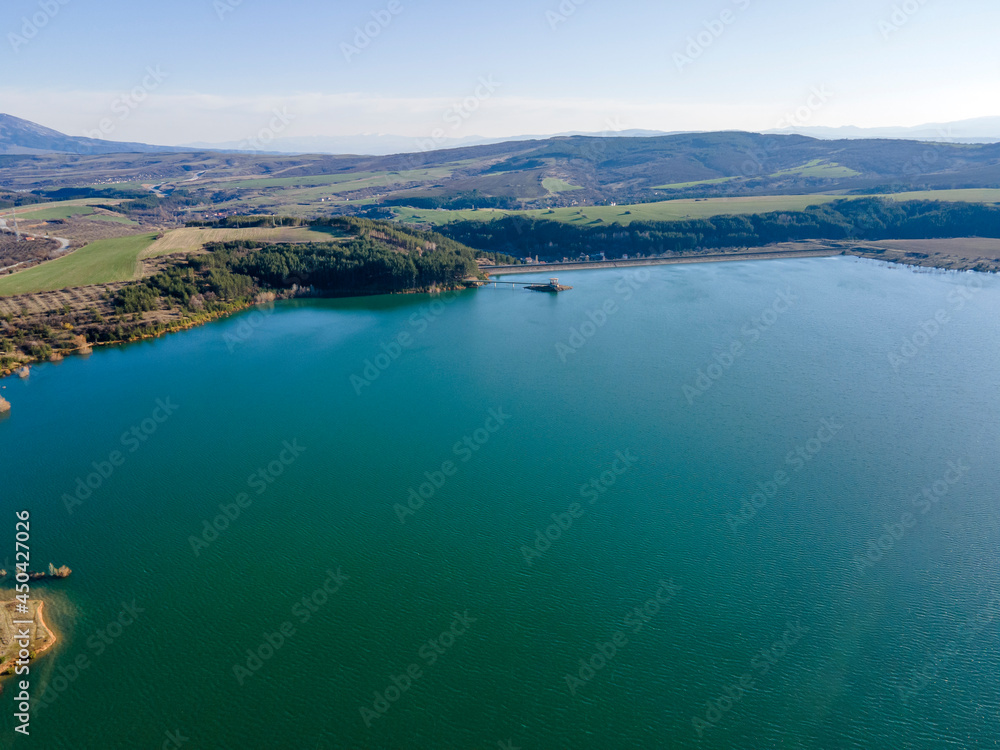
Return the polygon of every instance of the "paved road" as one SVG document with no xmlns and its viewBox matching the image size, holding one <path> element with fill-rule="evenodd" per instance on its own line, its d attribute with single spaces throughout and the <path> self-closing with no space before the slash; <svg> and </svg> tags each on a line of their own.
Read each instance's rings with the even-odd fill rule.
<svg viewBox="0 0 1000 750">
<path fill-rule="evenodd" d="M 175 181 L 167 181 L 154 185 L 145 186 L 159 198 L 165 198 L 169 196 L 177 186 Z M 206 170 L 197 173 L 182 182 L 187 183 L 196 181 L 208 171 Z M 171 191 L 168 194 L 167 190 Z"/>
</svg>

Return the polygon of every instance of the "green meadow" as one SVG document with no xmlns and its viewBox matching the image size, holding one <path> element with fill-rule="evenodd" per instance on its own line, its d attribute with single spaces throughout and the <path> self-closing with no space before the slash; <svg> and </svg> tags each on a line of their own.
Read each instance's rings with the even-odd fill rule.
<svg viewBox="0 0 1000 750">
<path fill-rule="evenodd" d="M 33 210 L 31 206 L 17 211 L 18 218 L 28 221 L 45 221 L 57 219 L 67 219 L 73 216 L 80 216 L 94 214 L 96 210 L 90 206 L 79 204 L 61 204 Z M 5 213 L 4 218 L 9 218 L 9 213 Z"/>
<path fill-rule="evenodd" d="M 857 176 L 861 173 L 847 167 L 831 162 L 826 162 L 821 159 L 816 159 L 796 168 L 780 171 L 770 175 L 771 177 L 790 176 L 797 176 L 832 179 Z"/>
<path fill-rule="evenodd" d="M 13 274 L 0 278 L 0 296 L 7 296 L 96 284 L 131 280 L 137 278 L 141 271 L 139 256 L 155 240 L 156 234 L 142 234 L 122 238 L 98 240 L 72 253 Z"/>
<path fill-rule="evenodd" d="M 542 186 L 551 193 L 556 194 L 584 189 L 580 186 L 574 185 L 564 180 L 557 178 L 547 177 L 542 180 Z"/>
<path fill-rule="evenodd" d="M 569 207 L 526 211 L 522 212 L 497 210 L 425 210 L 402 207 L 395 209 L 395 219 L 404 223 L 421 223 L 440 225 L 462 220 L 475 220 L 486 221 L 506 215 L 520 215 L 582 225 L 612 224 L 616 222 L 623 225 L 636 221 L 671 221 L 687 219 L 701 219 L 721 215 L 752 214 L 776 211 L 802 211 L 808 207 L 846 198 L 853 199 L 871 196 L 852 196 L 820 194 L 698 199 L 682 199 L 649 203 L 608 206 Z M 920 200 L 934 200 L 960 202 L 1000 202 L 1000 189 L 969 189 L 908 192 L 883 196 L 897 201 Z"/>
</svg>

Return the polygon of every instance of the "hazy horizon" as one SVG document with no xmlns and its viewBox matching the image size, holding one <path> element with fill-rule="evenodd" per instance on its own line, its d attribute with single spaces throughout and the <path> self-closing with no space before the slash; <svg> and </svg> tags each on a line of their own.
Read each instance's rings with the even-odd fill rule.
<svg viewBox="0 0 1000 750">
<path fill-rule="evenodd" d="M 784 127 L 904 127 L 1000 114 L 992 76 L 1000 56 L 991 37 L 1000 9 L 982 0 L 959 0 L 946 6 L 919 0 L 870 4 L 859 0 L 803 6 L 787 1 L 731 0 L 672 9 L 641 1 L 613 5 L 584 0 L 512 3 L 460 9 L 411 5 L 407 0 L 349 1 L 333 7 L 311 0 L 285 5 L 280 13 L 244 0 L 181 0 L 163 8 L 109 0 L 95 7 L 69 0 L 12 0 L 3 15 L 4 40 L 0 59 L 12 74 L 0 86 L 0 110 L 73 135 L 171 145 L 250 140 L 269 128 L 282 138 L 354 136 L 375 133 L 434 140 L 641 129 L 668 131 L 767 130 Z"/>
</svg>

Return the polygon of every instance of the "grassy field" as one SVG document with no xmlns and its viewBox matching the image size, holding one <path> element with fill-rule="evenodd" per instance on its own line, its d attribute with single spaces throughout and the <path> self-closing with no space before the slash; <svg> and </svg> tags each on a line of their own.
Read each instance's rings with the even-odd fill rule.
<svg viewBox="0 0 1000 750">
<path fill-rule="evenodd" d="M 781 171 L 770 175 L 771 177 L 790 176 L 797 176 L 823 178 L 830 179 L 852 177 L 861 174 L 856 171 L 838 164 L 817 159 L 795 168 Z"/>
<path fill-rule="evenodd" d="M 505 215 L 521 215 L 583 225 L 609 224 L 617 222 L 623 225 L 636 221 L 665 221 L 706 218 L 723 215 L 764 213 L 774 211 L 801 211 L 808 207 L 846 198 L 856 199 L 869 196 L 852 196 L 817 194 L 703 199 L 684 199 L 651 203 L 611 206 L 593 206 L 519 212 L 494 210 L 477 210 L 446 211 L 399 208 L 395 210 L 397 220 L 406 223 L 424 223 L 439 225 L 461 220 L 476 220 L 487 221 Z M 898 201 L 917 200 L 934 200 L 964 202 L 1000 202 L 1000 189 L 971 189 L 967 190 L 948 190 L 901 193 L 884 196 Z"/>
<path fill-rule="evenodd" d="M 345 203 L 344 194 L 369 189 L 382 195 L 416 183 L 430 184 L 449 178 L 461 163 L 455 163 L 442 167 L 386 172 L 356 172 L 347 174 L 261 179 L 243 179 L 231 182 L 223 181 L 211 182 L 211 187 L 223 190 L 232 189 L 246 191 L 238 198 L 220 203 L 206 204 L 194 210 L 262 209 L 269 213 L 300 217 L 314 216 L 317 212 L 330 207 L 330 203 Z"/>
<path fill-rule="evenodd" d="M 652 189 L 681 189 L 698 186 L 720 184 L 734 180 L 739 179 L 739 177 L 724 177 L 691 182 L 675 183 L 652 187 Z"/>
<path fill-rule="evenodd" d="M 205 228 L 189 227 L 169 231 L 161 238 L 153 243 L 142 255 L 142 259 L 153 258 L 174 253 L 198 251 L 205 243 L 244 240 L 259 240 L 268 242 L 287 243 L 328 242 L 344 236 L 340 232 L 322 227 L 318 228 L 299 227 L 257 228 Z"/>
<path fill-rule="evenodd" d="M 221 188 L 256 189 L 310 187 L 329 186 L 360 179 L 375 177 L 379 173 L 365 172 L 358 172 L 349 174 L 329 175 L 317 175 L 281 178 L 252 178 L 233 181 L 207 181 L 212 186 Z M 389 173 L 380 173 L 384 176 Z"/>
<path fill-rule="evenodd" d="M 393 183 L 448 178 L 460 164 L 457 163 L 438 167 L 394 172 L 355 172 L 343 174 L 298 176 L 294 177 L 275 178 L 242 179 L 237 181 L 217 180 L 206 180 L 204 184 L 216 185 L 222 188 L 245 188 L 254 189 L 300 187 L 315 187 L 337 185 L 343 183 L 361 181 L 375 183 Z"/>
<path fill-rule="evenodd" d="M 798 167 L 773 173 L 768 177 L 796 176 L 832 179 L 856 176 L 861 174 L 854 170 L 832 162 L 826 162 L 820 159 L 816 159 Z M 740 179 L 738 176 L 732 176 L 698 181 L 668 184 L 654 187 L 653 189 L 679 189 L 720 184 Z"/>
<path fill-rule="evenodd" d="M 698 200 L 689 199 L 614 206 L 593 206 L 519 212 L 494 210 L 435 211 L 406 208 L 396 209 L 396 219 L 405 223 L 427 223 L 439 225 L 461 220 L 476 220 L 487 221 L 501 216 L 518 214 L 531 217 L 584 225 L 617 222 L 624 225 L 636 221 L 669 221 L 690 218 L 705 218 L 718 215 L 760 213 L 778 210 L 802 210 L 809 206 L 835 200 L 841 196 L 815 195 L 811 196 L 774 196 L 743 198 L 729 198 Z"/>
<path fill-rule="evenodd" d="M 112 199 L 95 199 L 91 198 L 41 203 L 21 206 L 16 209 L 17 217 L 26 221 L 44 221 L 56 219 L 66 219 L 76 215 L 89 216 L 95 214 L 94 205 L 118 205 L 122 200 Z M 0 217 L 11 223 L 11 209 L 0 210 Z M 108 220 L 115 220 L 105 215 Z M 128 221 L 122 217 L 124 221 Z"/>
<path fill-rule="evenodd" d="M 1000 203 L 1000 189 L 983 189 L 966 189 L 921 191 L 907 192 L 894 194 L 888 197 L 901 201 L 916 200 L 934 200 L 960 202 Z"/>
<path fill-rule="evenodd" d="M 19 208 L 17 212 L 18 218 L 27 221 L 46 221 L 56 219 L 66 219 L 78 215 L 89 215 L 95 213 L 95 209 L 89 206 L 83 205 L 61 205 L 47 208 L 39 208 L 31 211 L 31 207 L 24 209 Z M 5 218 L 9 217 L 8 213 Z"/>
<path fill-rule="evenodd" d="M 65 256 L 0 278 L 0 296 L 6 296 L 95 284 L 136 279 L 141 272 L 140 255 L 155 239 L 156 234 L 145 234 L 113 239 L 99 240 Z"/>
<path fill-rule="evenodd" d="M 580 186 L 577 186 L 558 178 L 547 177 L 542 180 L 542 186 L 548 191 L 553 194 L 574 191 L 584 189 Z"/>
</svg>

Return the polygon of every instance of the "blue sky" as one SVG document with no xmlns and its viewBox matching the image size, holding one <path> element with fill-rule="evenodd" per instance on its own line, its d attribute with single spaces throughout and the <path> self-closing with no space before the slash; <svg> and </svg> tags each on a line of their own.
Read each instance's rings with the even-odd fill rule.
<svg viewBox="0 0 1000 750">
<path fill-rule="evenodd" d="M 993 0 L 848 0 L 809 2 L 786 0 L 715 0 L 708 2 L 610 0 L 513 0 L 463 3 L 426 0 L 285 0 L 176 0 L 144 3 L 127 0 L 7 0 L 0 14 L 0 110 L 73 134 L 170 144 L 246 139 L 277 120 L 284 136 L 343 135 L 378 132 L 412 136 L 493 136 L 633 128 L 670 129 L 770 129 L 792 114 L 799 125 L 909 125 L 1000 114 L 996 81 L 1000 66 L 1000 5 Z"/>
</svg>

